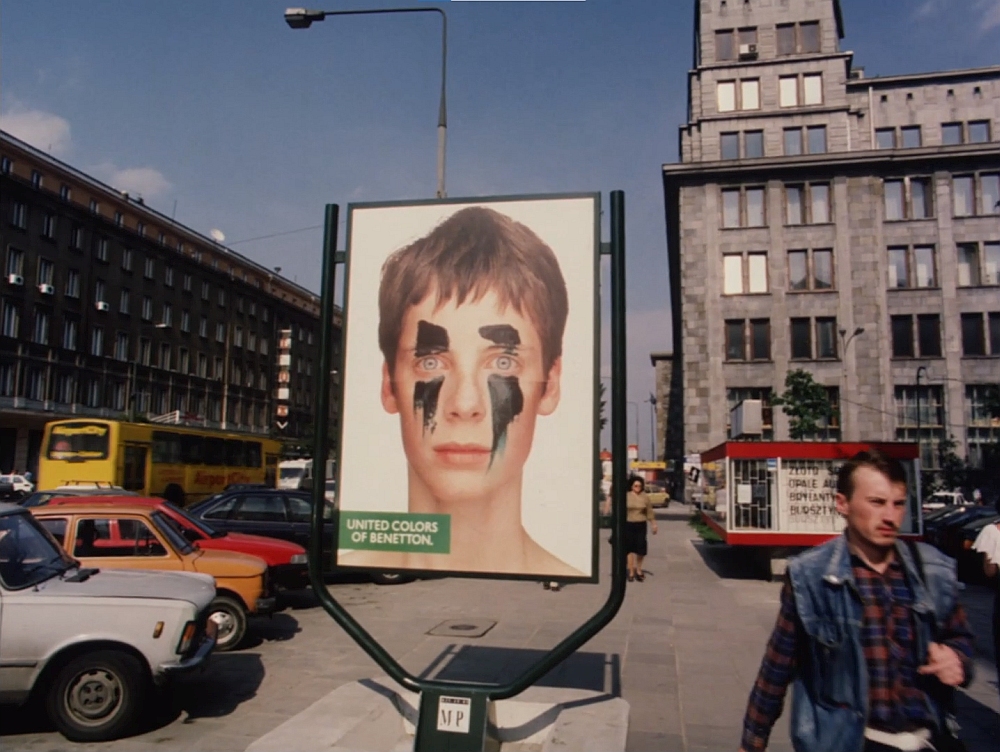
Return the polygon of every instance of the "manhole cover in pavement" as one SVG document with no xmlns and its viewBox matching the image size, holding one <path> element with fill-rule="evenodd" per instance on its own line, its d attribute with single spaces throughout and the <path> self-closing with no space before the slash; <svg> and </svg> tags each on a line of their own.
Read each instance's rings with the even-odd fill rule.
<svg viewBox="0 0 1000 752">
<path fill-rule="evenodd" d="M 462 619 L 444 621 L 427 632 L 428 635 L 443 636 L 456 636 L 477 638 L 483 636 L 493 628 L 497 622 L 489 620 Z"/>
</svg>

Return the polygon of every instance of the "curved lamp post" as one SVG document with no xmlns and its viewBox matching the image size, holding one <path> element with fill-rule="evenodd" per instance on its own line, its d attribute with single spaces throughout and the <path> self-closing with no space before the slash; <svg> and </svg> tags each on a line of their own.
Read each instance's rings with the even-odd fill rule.
<svg viewBox="0 0 1000 752">
<path fill-rule="evenodd" d="M 293 29 L 308 29 L 314 21 L 321 21 L 330 16 L 411 13 L 430 12 L 440 14 L 442 21 L 442 55 L 440 96 L 438 121 L 437 182 L 437 198 L 446 198 L 445 183 L 445 159 L 447 122 L 446 105 L 447 20 L 444 10 L 436 7 L 406 7 L 363 10 L 326 11 L 301 8 L 287 8 L 284 13 L 285 22 Z"/>
</svg>

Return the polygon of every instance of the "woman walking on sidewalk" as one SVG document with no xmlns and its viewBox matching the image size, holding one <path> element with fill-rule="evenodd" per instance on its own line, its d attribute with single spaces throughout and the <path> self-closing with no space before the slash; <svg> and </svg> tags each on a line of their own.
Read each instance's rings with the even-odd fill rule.
<svg viewBox="0 0 1000 752">
<path fill-rule="evenodd" d="M 1000 677 L 1000 571 L 1000 523 L 985 526 L 975 541 L 973 548 L 983 554 L 984 574 L 991 580 L 995 590 L 992 627 L 995 656 L 998 674 Z M 1000 509 L 1000 501 L 998 501 L 998 509 Z"/>
<path fill-rule="evenodd" d="M 658 529 L 651 500 L 645 492 L 645 484 L 642 478 L 637 477 L 632 480 L 626 501 L 627 519 L 624 534 L 625 549 L 627 553 L 628 571 L 628 580 L 644 581 L 645 577 L 642 566 L 644 558 L 647 554 L 647 522 L 652 522 L 652 533 L 657 535 Z"/>
</svg>

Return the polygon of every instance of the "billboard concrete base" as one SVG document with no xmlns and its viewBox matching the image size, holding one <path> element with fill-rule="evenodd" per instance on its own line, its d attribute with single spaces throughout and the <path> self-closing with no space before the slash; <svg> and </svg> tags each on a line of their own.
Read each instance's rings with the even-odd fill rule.
<svg viewBox="0 0 1000 752">
<path fill-rule="evenodd" d="M 413 748 L 419 704 L 418 694 L 402 689 L 386 676 L 346 684 L 330 693 L 251 744 L 245 752 L 410 752 Z M 545 687 L 531 687 L 515 699 L 495 702 L 491 711 L 490 734 L 499 740 L 501 752 L 549 752 L 553 750 L 573 750 L 577 752 L 624 752 L 628 728 L 629 704 L 622 699 L 594 691 Z"/>
</svg>

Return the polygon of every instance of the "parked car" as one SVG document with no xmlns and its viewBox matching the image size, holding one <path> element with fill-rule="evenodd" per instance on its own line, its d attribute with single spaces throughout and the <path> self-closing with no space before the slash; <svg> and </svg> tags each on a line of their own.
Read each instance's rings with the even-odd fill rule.
<svg viewBox="0 0 1000 752">
<path fill-rule="evenodd" d="M 181 573 L 99 570 L 85 567 L 66 553 L 28 510 L 16 505 L 0 503 L 0 663 L 0 702 L 23 704 L 34 696 L 42 701 L 52 722 L 67 739 L 79 742 L 110 740 L 128 734 L 142 717 L 150 685 L 164 685 L 172 676 L 202 667 L 215 644 L 215 623 L 208 619 L 208 607 L 217 594 L 211 576 Z"/>
<path fill-rule="evenodd" d="M 661 484 L 649 481 L 646 485 L 646 492 L 650 499 L 653 507 L 661 507 L 665 508 L 669 506 L 671 499 L 665 487 Z"/>
<path fill-rule="evenodd" d="M 309 546 L 312 503 L 309 492 L 272 489 L 222 492 L 186 509 L 192 516 L 219 531 L 250 533 L 289 540 L 305 547 Z M 332 551 L 334 538 L 333 505 L 328 504 L 324 514 L 324 550 Z M 406 579 L 402 574 L 389 572 L 373 572 L 370 576 L 377 584 L 398 584 Z"/>
<path fill-rule="evenodd" d="M 8 474 L 6 475 L 0 475 L 0 483 L 6 482 L 10 484 L 14 492 L 26 495 L 30 494 L 36 489 L 32 482 L 22 475 L 16 474 Z"/>
<path fill-rule="evenodd" d="M 235 649 L 245 637 L 248 626 L 248 614 L 267 614 L 274 610 L 277 601 L 268 590 L 265 562 L 258 557 L 240 553 L 195 548 L 178 530 L 163 512 L 141 505 L 80 504 L 36 507 L 30 510 L 63 547 L 85 565 L 110 569 L 142 569 L 197 572 L 211 575 L 215 578 L 217 594 L 209 607 L 210 616 L 217 624 L 217 650 L 224 651 Z"/>
<path fill-rule="evenodd" d="M 935 492 L 922 502 L 923 512 L 927 512 L 949 506 L 961 505 L 968 503 L 965 499 L 961 491 L 954 491 L 950 492 Z"/>
<path fill-rule="evenodd" d="M 961 529 L 967 524 L 975 520 L 996 516 L 996 510 L 976 505 L 967 504 L 957 507 L 954 513 L 940 518 L 932 528 L 930 537 L 925 533 L 925 538 L 947 555 L 956 558 L 962 549 Z"/>
<path fill-rule="evenodd" d="M 276 589 L 300 589 L 309 586 L 308 562 L 306 550 L 298 544 L 272 537 L 216 530 L 207 523 L 192 516 L 186 511 L 160 498 L 103 496 L 99 497 L 70 496 L 53 498 L 49 502 L 49 506 L 73 505 L 82 503 L 115 505 L 134 504 L 157 510 L 176 526 L 177 532 L 200 549 L 232 551 L 257 556 L 268 564 L 268 582 Z"/>
<path fill-rule="evenodd" d="M 52 498 L 74 496 L 82 497 L 105 496 L 125 496 L 138 497 L 137 493 L 115 486 L 103 485 L 99 486 L 71 485 L 49 490 L 37 491 L 19 502 L 22 506 L 29 508 L 48 504 Z"/>
</svg>

